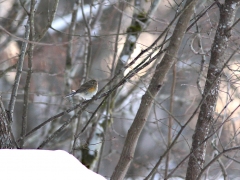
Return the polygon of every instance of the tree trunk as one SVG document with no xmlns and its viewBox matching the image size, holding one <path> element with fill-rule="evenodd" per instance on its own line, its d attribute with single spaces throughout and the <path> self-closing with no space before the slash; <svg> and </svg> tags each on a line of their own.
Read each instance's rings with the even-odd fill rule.
<svg viewBox="0 0 240 180">
<path fill-rule="evenodd" d="M 192 138 L 192 149 L 193 153 L 191 155 L 189 159 L 187 172 L 186 177 L 187 180 L 196 180 L 203 167 L 205 159 L 206 146 L 206 142 L 202 143 L 208 135 L 211 123 L 213 122 L 213 117 L 217 100 L 220 81 L 220 74 L 224 65 L 224 53 L 227 48 L 228 42 L 231 35 L 231 26 L 233 25 L 235 16 L 237 9 L 238 4 L 239 6 L 239 0 L 230 0 L 226 1 L 224 5 L 218 4 L 220 11 L 220 16 L 219 23 L 214 40 L 211 51 L 211 56 L 208 71 L 207 78 L 204 90 L 203 97 L 206 97 L 205 102 L 201 106 L 199 115 L 194 134 Z"/>
<path fill-rule="evenodd" d="M 191 1 L 193 0 L 188 0 L 185 5 L 185 10 L 181 16 L 180 16 L 177 24 L 170 41 L 169 46 L 164 57 L 161 62 L 157 65 L 156 69 L 149 86 L 147 90 L 143 96 L 140 106 L 133 122 L 128 132 L 122 152 L 121 156 L 112 176 L 110 180 L 119 180 L 124 179 L 126 173 L 133 159 L 135 151 L 136 146 L 140 135 L 145 124 L 152 106 L 154 99 L 161 88 L 166 75 L 172 66 L 176 59 L 177 53 L 183 37 L 187 28 L 188 24 L 193 13 L 193 9 L 197 1 L 197 0 Z"/>
<path fill-rule="evenodd" d="M 10 149 L 14 148 L 13 144 L 11 140 L 11 135 L 10 122 L 9 120 L 6 112 L 2 102 L 0 98 L 0 149 Z"/>
</svg>

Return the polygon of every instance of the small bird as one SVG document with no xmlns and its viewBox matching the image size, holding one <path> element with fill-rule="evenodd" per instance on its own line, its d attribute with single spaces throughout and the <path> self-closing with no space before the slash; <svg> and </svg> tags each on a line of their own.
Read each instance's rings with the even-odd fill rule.
<svg viewBox="0 0 240 180">
<path fill-rule="evenodd" d="M 97 93 L 98 89 L 98 82 L 95 80 L 92 80 L 88 81 L 81 85 L 79 89 L 73 92 L 66 96 L 67 97 L 71 97 L 75 95 L 78 96 L 82 97 L 83 99 L 88 100 L 90 99 Z"/>
</svg>

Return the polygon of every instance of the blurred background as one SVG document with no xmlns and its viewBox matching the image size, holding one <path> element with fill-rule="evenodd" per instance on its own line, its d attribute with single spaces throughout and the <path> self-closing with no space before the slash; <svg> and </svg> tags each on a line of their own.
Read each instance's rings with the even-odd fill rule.
<svg viewBox="0 0 240 180">
<path fill-rule="evenodd" d="M 38 148 L 55 150 L 60 149 L 70 152 L 87 166 L 108 178 L 111 176 L 119 158 L 124 144 L 125 137 L 138 109 L 141 99 L 147 88 L 157 65 L 161 61 L 162 55 L 140 71 L 114 91 L 95 113 L 94 112 L 101 102 L 102 98 L 92 102 L 84 111 L 79 114 L 78 108 L 68 113 L 66 111 L 82 101 L 76 98 L 64 98 L 67 94 L 76 89 L 84 82 L 95 78 L 99 83 L 99 89 L 106 87 L 104 92 L 106 92 L 119 82 L 119 78 L 109 86 L 105 86 L 125 64 L 132 61 L 137 55 L 152 44 L 169 25 L 169 30 L 167 36 L 162 38 L 151 50 L 152 55 L 157 52 L 154 48 L 159 46 L 164 39 L 171 37 L 176 22 L 169 24 L 183 7 L 185 1 L 164 0 L 154 1 L 150 0 L 122 1 L 62 0 L 36 0 L 34 4 L 34 33 L 32 41 L 34 46 L 32 59 L 28 57 L 29 43 L 23 64 L 23 68 L 17 94 L 13 117 L 13 131 L 16 139 L 24 138 L 21 148 L 30 149 Z M 173 138 L 182 127 L 171 117 L 174 116 L 182 125 L 191 116 L 201 100 L 209 61 L 211 48 L 218 23 L 219 13 L 218 7 L 215 5 L 210 9 L 189 29 L 185 35 L 178 54 L 177 61 L 168 74 L 163 87 L 155 100 L 148 120 L 139 140 L 134 158 L 126 178 L 131 179 L 143 179 L 152 168 L 168 145 L 168 140 Z M 30 11 L 33 1 L 16 0 L 0 1 L 0 18 L 1 24 L 0 43 L 0 92 L 5 108 L 8 109 L 17 70 L 16 65 L 20 55 Z M 221 89 L 216 107 L 215 119 L 212 130 L 220 124 L 224 122 L 220 133 L 210 139 L 206 155 L 207 162 L 211 160 L 215 150 L 211 142 L 220 141 L 215 146 L 226 147 L 231 147 L 239 144 L 239 110 L 234 111 L 239 104 L 238 89 L 239 67 L 238 50 L 223 73 L 221 84 Z M 175 168 L 190 151 L 192 138 L 198 114 L 197 112 L 194 118 L 187 126 L 170 152 L 168 162 L 168 170 Z M 227 170 L 231 179 L 240 177 L 239 162 L 231 161 L 223 156 L 222 162 L 228 164 Z M 239 25 L 235 25 L 225 60 L 238 48 L 239 36 Z M 189 25 L 214 2 L 210 0 L 200 1 L 195 9 L 195 14 Z M 221 177 L 221 167 L 214 163 L 207 173 L 209 179 L 217 179 Z M 27 136 L 25 134 L 50 118 L 64 111 L 65 113 Z M 174 172 L 174 177 L 184 178 L 187 166 L 187 160 Z M 159 167 L 154 177 L 158 179 L 163 178 L 166 167 L 166 160 Z M 122 77 L 143 61 L 147 54 L 137 60 L 135 64 L 122 72 Z M 85 131 L 79 135 L 80 131 L 91 117 L 91 122 Z M 23 97 L 27 97 L 28 105 L 26 117 L 23 115 L 26 107 Z M 31 75 L 28 92 L 26 95 L 26 83 L 30 73 Z M 228 155 L 238 159 L 238 151 Z M 56 132 L 70 119 L 72 120 L 57 133 Z M 26 133 L 22 128 L 24 121 L 27 127 Z M 55 136 L 45 143 L 54 133 Z"/>
</svg>

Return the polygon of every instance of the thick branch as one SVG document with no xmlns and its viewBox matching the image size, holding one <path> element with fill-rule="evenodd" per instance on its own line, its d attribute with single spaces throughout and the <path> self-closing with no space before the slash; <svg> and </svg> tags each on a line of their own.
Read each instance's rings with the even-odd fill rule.
<svg viewBox="0 0 240 180">
<path fill-rule="evenodd" d="M 178 22 L 174 31 L 166 53 L 161 63 L 157 65 L 156 69 L 147 91 L 143 96 L 141 103 L 133 123 L 130 128 L 127 135 L 121 156 L 112 176 L 111 179 L 115 180 L 116 179 L 123 179 L 128 169 L 133 158 L 138 139 L 144 126 L 147 119 L 153 103 L 154 99 L 161 88 L 166 75 L 176 59 L 177 53 L 188 24 L 190 20 L 190 18 L 193 13 L 193 9 L 197 1 L 198 0 L 188 0 L 185 5 L 186 9 L 183 13 L 179 18 Z"/>
</svg>

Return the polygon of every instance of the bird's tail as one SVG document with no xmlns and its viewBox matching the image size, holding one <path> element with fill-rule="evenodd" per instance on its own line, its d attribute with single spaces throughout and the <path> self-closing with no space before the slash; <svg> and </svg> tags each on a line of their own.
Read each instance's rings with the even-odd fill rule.
<svg viewBox="0 0 240 180">
<path fill-rule="evenodd" d="M 74 96 L 76 93 L 77 92 L 73 92 L 71 93 L 66 96 L 65 97 L 65 98 Z"/>
</svg>

